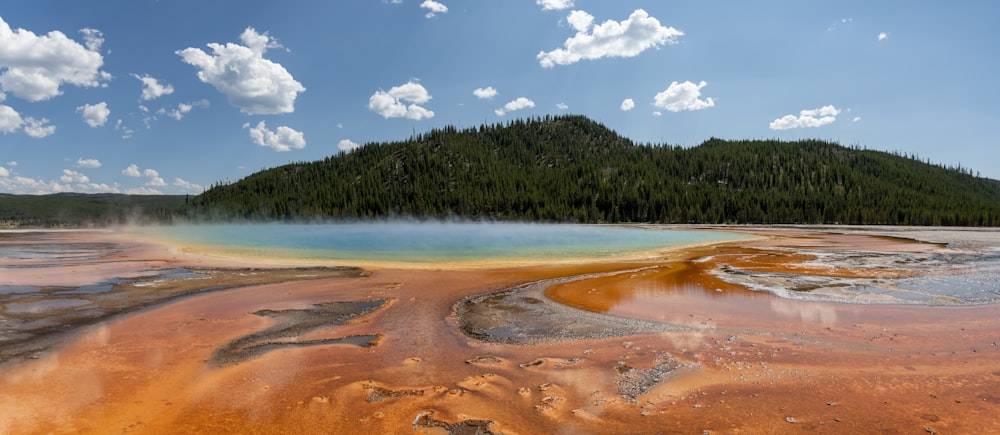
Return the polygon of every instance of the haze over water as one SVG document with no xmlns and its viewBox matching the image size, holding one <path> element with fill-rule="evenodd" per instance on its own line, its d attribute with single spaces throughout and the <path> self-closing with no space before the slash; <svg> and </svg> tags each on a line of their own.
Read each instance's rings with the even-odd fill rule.
<svg viewBox="0 0 1000 435">
<path fill-rule="evenodd" d="M 425 263 L 439 261 L 471 261 L 495 259 L 567 259 L 608 256 L 695 244 L 743 239 L 748 237 L 730 233 L 690 230 L 647 229 L 631 227 L 591 225 L 510 223 L 390 222 L 374 223 L 209 225 L 190 225 L 165 227 L 155 230 L 157 236 L 185 243 L 201 245 L 240 255 L 280 257 L 307 259 L 393 261 Z"/>
</svg>

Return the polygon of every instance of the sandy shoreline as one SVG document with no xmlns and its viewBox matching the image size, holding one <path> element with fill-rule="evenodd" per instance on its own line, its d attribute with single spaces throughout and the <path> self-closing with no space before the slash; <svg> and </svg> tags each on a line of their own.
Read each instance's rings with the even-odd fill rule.
<svg viewBox="0 0 1000 435">
<path fill-rule="evenodd" d="M 1000 432 L 994 416 L 1000 414 L 1000 306 L 861 305 L 784 299 L 725 281 L 713 272 L 721 262 L 756 272 L 821 273 L 820 269 L 794 253 L 873 251 L 889 256 L 996 248 L 997 231 L 876 228 L 722 228 L 759 234 L 760 240 L 686 248 L 658 259 L 634 258 L 597 263 L 513 264 L 491 267 L 402 268 L 397 265 L 365 265 L 363 274 L 236 284 L 234 288 L 191 295 L 82 327 L 53 349 L 0 366 L 0 433 L 208 432 L 213 433 L 457 433 L 472 427 L 484 433 L 687 433 L 862 432 L 939 433 Z M 186 268 L 261 268 L 272 264 L 193 255 L 172 247 L 131 242 L 102 233 L 47 234 L 44 243 L 71 243 L 89 250 L 63 264 L 3 269 L 3 286 L 77 286 L 113 278 L 148 276 L 151 270 Z M 239 341 L 265 346 L 226 364 L 213 363 L 213 354 Z M 332 323 L 315 322 L 318 307 L 348 307 L 366 307 L 363 313 Z M 481 323 L 471 329 L 461 303 L 478 299 L 493 303 L 478 306 Z M 862 268 L 846 263 L 836 273 L 879 273 L 906 267 Z M 534 334 L 532 340 L 490 340 L 489 334 Z M 365 347 L 337 339 L 378 336 L 373 345 Z M 548 297 L 584 307 L 593 313 L 550 301 Z M 295 321 L 310 325 L 299 329 L 280 326 Z M 544 335 L 563 327 L 559 337 Z"/>
</svg>

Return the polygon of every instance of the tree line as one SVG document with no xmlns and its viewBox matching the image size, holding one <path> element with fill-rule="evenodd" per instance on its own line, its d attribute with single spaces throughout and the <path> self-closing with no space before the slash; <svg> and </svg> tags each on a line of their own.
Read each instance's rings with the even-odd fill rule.
<svg viewBox="0 0 1000 435">
<path fill-rule="evenodd" d="M 651 144 L 636 144 L 586 117 L 571 115 L 533 118 L 463 129 L 446 127 L 415 135 L 405 141 L 374 143 L 318 161 L 294 163 L 260 171 L 234 183 L 219 183 L 191 200 L 179 213 L 191 218 L 265 220 L 340 219 L 378 219 L 398 216 L 595 223 L 630 222 L 775 224 L 779 223 L 1000 226 L 1000 189 L 997 182 L 972 175 L 971 170 L 931 164 L 911 156 L 844 146 L 825 141 L 725 140 L 714 138 L 692 148 Z"/>
</svg>

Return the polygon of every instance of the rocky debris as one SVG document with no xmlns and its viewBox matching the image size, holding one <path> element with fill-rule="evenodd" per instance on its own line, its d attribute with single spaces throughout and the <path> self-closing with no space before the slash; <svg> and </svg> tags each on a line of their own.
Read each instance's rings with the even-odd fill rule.
<svg viewBox="0 0 1000 435">
<path fill-rule="evenodd" d="M 341 325 L 353 319 L 364 316 L 381 308 L 387 302 L 384 298 L 366 301 L 332 302 L 317 304 L 305 309 L 273 310 L 258 310 L 256 315 L 274 318 L 277 323 L 273 326 L 239 338 L 216 350 L 212 357 L 212 362 L 219 365 L 225 365 L 245 361 L 272 350 L 283 348 L 333 344 L 353 344 L 358 346 L 367 347 L 375 345 L 379 338 L 378 334 L 353 336 L 309 341 L 289 340 L 319 328 Z"/>
<path fill-rule="evenodd" d="M 417 415 L 413 423 L 413 431 L 429 428 L 440 428 L 445 430 L 449 435 L 492 435 L 496 433 L 492 429 L 493 421 L 489 420 L 480 420 L 468 419 L 453 423 L 435 419 L 433 411 L 426 411 Z"/>
<path fill-rule="evenodd" d="M 500 358 L 493 356 L 486 355 L 484 356 L 478 356 L 474 358 L 464 361 L 468 364 L 480 364 L 489 365 L 496 364 L 500 364 L 503 362 Z"/>
<path fill-rule="evenodd" d="M 615 382 L 618 394 L 631 401 L 636 401 L 638 397 L 644 394 L 664 380 L 678 368 L 682 365 L 674 358 L 668 355 L 661 355 L 658 359 L 662 361 L 658 364 L 648 369 L 641 369 L 622 364 L 615 367 L 616 373 L 616 378 Z"/>
<path fill-rule="evenodd" d="M 544 294 L 547 288 L 555 284 L 590 278 L 595 275 L 583 275 L 574 277 L 541 281 L 496 292 L 471 296 L 458 302 L 454 308 L 462 332 L 475 339 L 487 342 L 515 344 L 531 344 L 552 341 L 618 337 L 642 334 L 685 331 L 690 328 L 678 325 L 592 312 L 565 305 L 551 300 Z"/>
<path fill-rule="evenodd" d="M 426 393 L 426 389 L 416 389 L 394 390 L 372 384 L 365 384 L 364 389 L 369 390 L 369 394 L 364 401 L 371 403 L 380 402 L 386 399 L 413 396 L 422 396 Z"/>
</svg>

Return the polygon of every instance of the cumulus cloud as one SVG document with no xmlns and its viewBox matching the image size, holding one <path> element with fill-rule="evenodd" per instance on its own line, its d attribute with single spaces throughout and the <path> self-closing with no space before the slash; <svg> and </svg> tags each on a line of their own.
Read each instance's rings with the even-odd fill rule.
<svg viewBox="0 0 1000 435">
<path fill-rule="evenodd" d="M 172 185 L 177 187 L 186 192 L 193 192 L 197 193 L 205 190 L 202 185 L 190 182 L 181 178 L 176 178 L 172 184 Z"/>
<path fill-rule="evenodd" d="M 159 114 L 163 114 L 179 121 L 182 120 L 185 115 L 195 108 L 206 108 L 210 106 L 210 101 L 203 99 L 201 100 L 189 103 L 179 103 L 177 107 L 173 109 L 161 109 L 156 112 Z"/>
<path fill-rule="evenodd" d="M 90 178 L 79 172 L 67 169 L 63 169 L 63 174 L 60 178 L 60 181 L 64 183 L 88 183 Z"/>
<path fill-rule="evenodd" d="M 96 159 L 88 159 L 78 158 L 75 166 L 79 168 L 100 168 L 102 165 L 100 161 Z"/>
<path fill-rule="evenodd" d="M 569 106 L 566 104 L 561 102 L 556 104 L 556 108 L 563 111 L 568 110 Z"/>
<path fill-rule="evenodd" d="M 232 43 L 208 43 L 213 54 L 208 54 L 200 49 L 191 47 L 175 52 L 187 63 L 198 68 L 198 78 L 203 82 L 211 85 L 226 96 L 231 104 L 237 107 L 243 112 L 251 115 L 289 113 L 294 111 L 294 103 L 298 94 L 306 90 L 282 65 L 262 57 L 268 49 L 282 47 L 266 33 L 257 33 L 252 27 L 248 27 L 240 36 L 243 45 Z"/>
<path fill-rule="evenodd" d="M 135 164 L 130 164 L 126 169 L 122 170 L 122 174 L 129 177 L 137 178 L 145 176 L 148 180 L 142 186 L 162 187 L 168 185 L 155 169 L 150 168 L 140 171 L 139 167 Z M 134 194 L 162 194 L 157 189 L 147 189 L 144 187 L 139 189 L 128 189 L 125 193 Z"/>
<path fill-rule="evenodd" d="M 15 110 L 9 106 L 0 104 L 0 132 L 6 134 L 21 131 L 33 138 L 43 138 L 55 133 L 56 127 L 53 125 L 46 125 L 51 121 L 46 118 L 37 119 L 30 117 L 23 117 Z"/>
<path fill-rule="evenodd" d="M 126 176 L 133 177 L 139 177 L 141 176 L 141 172 L 139 170 L 138 166 L 135 164 L 130 164 L 126 169 L 122 170 L 122 174 Z"/>
<path fill-rule="evenodd" d="M 171 94 L 175 91 L 171 84 L 160 84 L 157 79 L 148 75 L 140 76 L 136 74 L 132 74 L 132 76 L 141 81 L 143 85 L 141 100 L 146 101 L 154 99 L 162 96 Z"/>
<path fill-rule="evenodd" d="M 888 39 L 889 36 L 887 32 L 880 32 L 877 36 L 878 41 L 884 41 L 882 40 Z"/>
<path fill-rule="evenodd" d="M 6 105 L 0 105 L 0 132 L 5 134 L 17 132 L 20 128 L 24 121 L 18 112 L 11 107 Z"/>
<path fill-rule="evenodd" d="M 345 152 L 351 151 L 360 147 L 360 145 L 348 139 L 344 139 L 339 142 L 337 146 L 340 151 Z"/>
<path fill-rule="evenodd" d="M 368 106 L 370 110 L 386 118 L 406 118 L 415 120 L 428 119 L 434 117 L 434 112 L 421 106 L 432 98 L 426 89 L 422 85 L 412 80 L 405 84 L 391 88 L 388 92 L 379 90 L 370 97 Z"/>
<path fill-rule="evenodd" d="M 53 125 L 46 125 L 51 121 L 46 118 L 37 119 L 30 117 L 26 117 L 24 120 L 23 131 L 29 136 L 33 138 L 43 138 L 55 133 L 56 127 Z"/>
<path fill-rule="evenodd" d="M 490 99 L 494 97 L 498 94 L 497 90 L 491 86 L 484 88 L 478 88 L 473 91 L 473 93 L 477 98 L 482 99 Z"/>
<path fill-rule="evenodd" d="M 427 18 L 431 18 L 435 17 L 439 13 L 447 13 L 449 9 L 445 5 L 439 2 L 432 0 L 424 0 L 419 7 L 430 10 L 425 16 Z"/>
<path fill-rule="evenodd" d="M 627 19 L 620 22 L 610 20 L 598 25 L 593 25 L 594 17 L 586 12 L 578 10 L 572 11 L 566 19 L 578 33 L 564 42 L 564 48 L 559 48 L 549 52 L 540 52 L 537 56 L 542 67 L 550 68 L 556 65 L 566 65 L 575 63 L 581 60 L 592 60 L 608 57 L 633 57 L 648 49 L 666 44 L 675 44 L 683 32 L 671 27 L 662 26 L 658 20 L 642 9 L 636 9 Z"/>
<path fill-rule="evenodd" d="M 569 8 L 574 6 L 574 0 L 536 0 L 536 4 L 542 6 L 542 10 L 561 10 Z"/>
<path fill-rule="evenodd" d="M 863 119 L 859 116 L 857 116 L 852 119 L 852 122 L 856 123 L 861 121 Z"/>
<path fill-rule="evenodd" d="M 523 97 L 518 98 L 509 102 L 503 107 L 495 110 L 495 114 L 498 116 L 503 116 L 508 112 L 520 110 L 534 107 L 535 103 L 531 100 L 527 98 Z"/>
<path fill-rule="evenodd" d="M 103 85 L 111 76 L 99 68 L 103 65 L 103 58 L 99 51 L 101 43 L 100 32 L 93 29 L 82 29 L 86 46 L 80 44 L 59 31 L 51 31 L 43 36 L 24 29 L 13 29 L 0 17 L 0 69 L 4 71 L 0 76 L 0 86 L 5 92 L 9 92 L 20 98 L 30 101 L 46 100 L 61 94 L 60 87 L 65 84 L 81 87 L 94 87 Z"/>
<path fill-rule="evenodd" d="M 132 188 L 126 189 L 125 193 L 131 195 L 162 195 L 163 193 L 162 191 L 144 186 L 140 186 L 142 187 Z"/>
<path fill-rule="evenodd" d="M 105 125 L 110 114 L 110 112 L 105 101 L 94 105 L 87 104 L 77 107 L 76 112 L 81 113 L 84 121 L 90 126 L 95 128 Z"/>
<path fill-rule="evenodd" d="M 654 98 L 654 107 L 661 108 L 673 112 L 700 110 L 714 106 L 714 100 L 711 98 L 700 99 L 701 95 L 700 90 L 708 84 L 704 80 L 697 84 L 687 81 L 680 83 L 674 80 L 667 89 L 657 94 Z"/>
<path fill-rule="evenodd" d="M 122 132 L 122 139 L 129 139 L 133 136 L 134 132 L 133 130 L 124 125 L 123 120 L 119 119 L 115 122 L 114 130 Z"/>
<path fill-rule="evenodd" d="M 303 133 L 297 131 L 286 126 L 279 126 L 275 131 L 267 130 L 265 121 L 261 121 L 254 127 L 250 127 L 249 123 L 244 124 L 243 128 L 250 128 L 250 136 L 257 145 L 268 147 L 276 151 L 282 152 L 304 148 L 306 144 Z"/>
<path fill-rule="evenodd" d="M 771 130 L 783 130 L 796 128 L 813 127 L 818 127 L 832 123 L 836 120 L 836 116 L 841 112 L 831 104 L 817 109 L 801 110 L 799 116 L 792 115 L 790 114 L 772 121 L 769 126 Z"/>
<path fill-rule="evenodd" d="M 118 183 L 111 185 L 91 182 L 87 176 L 79 172 L 67 169 L 63 170 L 58 180 L 47 181 L 43 179 L 39 179 L 17 176 L 0 166 L 0 191 L 8 192 L 16 194 L 47 194 L 65 192 L 102 193 L 119 193 Z"/>
<path fill-rule="evenodd" d="M 628 111 L 632 110 L 635 106 L 634 100 L 630 98 L 627 98 L 622 101 L 620 108 L 623 111 Z"/>
<path fill-rule="evenodd" d="M 79 31 L 83 37 L 87 49 L 91 51 L 98 52 L 104 41 L 103 34 L 100 30 L 89 28 L 84 28 Z"/>
</svg>

